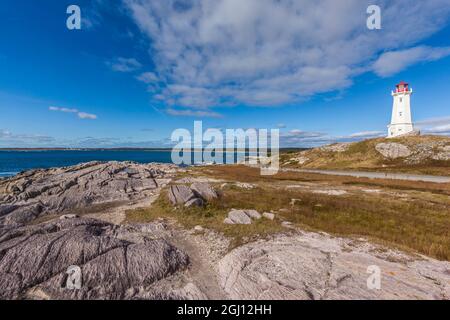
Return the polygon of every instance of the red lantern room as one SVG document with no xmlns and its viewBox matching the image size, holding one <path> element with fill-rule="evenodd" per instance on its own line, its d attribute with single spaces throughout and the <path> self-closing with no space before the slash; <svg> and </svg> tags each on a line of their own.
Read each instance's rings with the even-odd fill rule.
<svg viewBox="0 0 450 320">
<path fill-rule="evenodd" d="M 400 82 L 400 83 L 396 85 L 396 93 L 404 92 L 408 92 L 409 90 L 409 84 L 403 81 Z"/>
</svg>

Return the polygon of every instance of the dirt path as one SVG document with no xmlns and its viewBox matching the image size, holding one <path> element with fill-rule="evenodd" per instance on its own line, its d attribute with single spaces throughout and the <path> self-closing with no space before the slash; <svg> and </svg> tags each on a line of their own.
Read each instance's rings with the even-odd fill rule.
<svg viewBox="0 0 450 320">
<path fill-rule="evenodd" d="M 168 225 L 169 229 L 165 238 L 176 247 L 184 251 L 189 256 L 190 262 L 190 266 L 187 272 L 188 281 L 194 284 L 208 299 L 218 300 L 227 298 L 222 289 L 219 285 L 216 273 L 214 270 L 214 263 L 223 256 L 219 251 L 225 251 L 229 244 L 226 240 L 213 235 L 208 230 L 203 234 L 196 234 L 191 231 L 183 229 L 176 225 L 176 221 L 171 221 Z M 152 193 L 147 195 L 141 200 L 132 202 L 122 205 L 86 215 L 88 217 L 119 225 L 124 223 L 126 218 L 126 211 L 141 208 L 150 208 L 160 195 L 161 188 L 152 191 Z M 210 239 L 204 239 L 207 234 Z M 222 250 L 215 248 L 219 246 Z"/>
<path fill-rule="evenodd" d="M 188 271 L 188 275 L 191 280 L 209 300 L 222 300 L 227 298 L 225 293 L 219 284 L 217 276 L 213 264 L 213 259 L 209 259 L 209 250 L 199 243 L 199 239 L 195 239 L 195 237 L 202 237 L 200 236 L 190 235 L 185 232 L 176 232 L 170 240 L 171 243 L 182 250 L 187 253 L 190 259 L 190 266 Z"/>
</svg>

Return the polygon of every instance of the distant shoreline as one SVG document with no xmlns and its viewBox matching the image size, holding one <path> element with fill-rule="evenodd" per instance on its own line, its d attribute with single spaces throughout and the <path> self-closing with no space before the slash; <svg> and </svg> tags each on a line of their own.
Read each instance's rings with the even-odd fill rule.
<svg viewBox="0 0 450 320">
<path fill-rule="evenodd" d="M 0 148 L 0 151 L 169 151 L 172 149 L 170 148 Z"/>
<path fill-rule="evenodd" d="M 0 148 L 0 152 L 3 151 L 63 151 L 146 151 L 161 152 L 172 151 L 172 148 Z M 302 148 L 280 148 L 280 152 L 289 152 L 293 151 L 296 152 L 306 150 L 310 148 Z M 222 152 L 238 152 L 251 151 L 253 152 L 258 150 L 248 149 L 244 150 L 240 149 L 236 150 L 231 149 L 227 149 Z M 199 149 L 195 149 L 192 151 L 197 152 L 202 151 Z M 203 150 L 209 150 L 208 148 Z"/>
</svg>

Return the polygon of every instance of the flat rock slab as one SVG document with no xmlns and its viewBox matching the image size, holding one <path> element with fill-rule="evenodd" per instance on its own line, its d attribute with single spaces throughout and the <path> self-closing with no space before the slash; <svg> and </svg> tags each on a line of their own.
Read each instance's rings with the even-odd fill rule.
<svg viewBox="0 0 450 320">
<path fill-rule="evenodd" d="M 232 209 L 228 214 L 228 216 L 224 221 L 225 224 L 242 224 L 247 225 L 252 223 L 252 219 L 260 219 L 262 216 L 258 211 L 254 210 L 240 210 Z"/>
<path fill-rule="evenodd" d="M 242 246 L 229 253 L 218 263 L 219 283 L 230 299 L 249 299 L 253 300 L 268 299 L 292 299 L 296 300 L 341 299 L 450 299 L 450 263 L 437 261 L 423 257 L 414 257 L 384 248 L 383 250 L 366 242 L 331 237 L 326 235 L 313 233 L 305 233 L 296 235 L 281 235 L 271 240 L 260 241 Z M 373 287 L 369 288 L 367 284 L 373 268 L 378 268 L 381 272 L 381 288 L 378 290 Z"/>
<path fill-rule="evenodd" d="M 246 214 L 244 210 L 233 210 L 228 213 L 228 219 L 232 221 L 235 224 L 250 224 L 252 223 L 252 219 Z"/>
<path fill-rule="evenodd" d="M 325 189 L 323 190 L 314 190 L 311 192 L 318 194 L 322 194 L 335 196 L 339 196 L 346 195 L 348 192 L 344 190 L 329 190 Z"/>
<path fill-rule="evenodd" d="M 187 255 L 164 240 L 151 240 L 139 235 L 135 229 L 126 227 L 118 227 L 98 220 L 73 218 L 45 224 L 19 228 L 4 227 L 0 229 L 0 299 L 37 298 L 29 292 L 40 292 L 40 296 L 55 299 L 131 299 L 151 285 L 168 276 L 186 268 L 189 262 Z M 80 267 L 81 273 L 81 289 L 71 289 L 66 286 L 68 276 L 67 271 L 70 266 Z M 166 297 L 166 292 L 152 292 L 157 297 Z"/>
<path fill-rule="evenodd" d="M 276 219 L 275 218 L 275 214 L 267 212 L 264 212 L 262 216 L 267 219 L 272 220 Z"/>
<path fill-rule="evenodd" d="M 140 199 L 147 196 L 146 193 L 159 187 L 158 181 L 162 181 L 173 173 L 177 169 L 171 165 L 147 164 L 140 164 L 129 162 L 91 162 L 64 168 L 28 171 L 8 179 L 0 181 L 0 225 L 12 225 L 28 223 L 44 215 L 57 214 L 76 209 L 85 209 L 95 205 L 101 205 Z"/>
</svg>

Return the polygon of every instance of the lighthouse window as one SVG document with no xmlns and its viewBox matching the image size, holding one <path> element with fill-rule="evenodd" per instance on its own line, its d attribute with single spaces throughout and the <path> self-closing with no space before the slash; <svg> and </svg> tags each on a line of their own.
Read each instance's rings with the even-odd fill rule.
<svg viewBox="0 0 450 320">
<path fill-rule="evenodd" d="M 402 103 L 403 99 L 401 97 L 400 99 L 400 103 Z"/>
<path fill-rule="evenodd" d="M 399 112 L 399 113 L 400 118 L 403 114 L 402 112 Z"/>
</svg>

